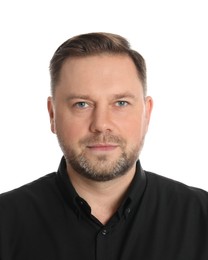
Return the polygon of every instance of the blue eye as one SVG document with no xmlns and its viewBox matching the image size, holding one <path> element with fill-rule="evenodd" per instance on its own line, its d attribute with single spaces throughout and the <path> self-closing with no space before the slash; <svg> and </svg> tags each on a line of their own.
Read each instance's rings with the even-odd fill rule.
<svg viewBox="0 0 208 260">
<path fill-rule="evenodd" d="M 86 102 L 82 101 L 81 102 L 77 102 L 75 105 L 76 107 L 81 108 L 87 108 L 89 106 Z"/>
<path fill-rule="evenodd" d="M 122 101 L 117 101 L 116 104 L 116 106 L 123 107 L 128 105 L 128 103 L 129 102 L 125 101 L 120 100 Z"/>
</svg>

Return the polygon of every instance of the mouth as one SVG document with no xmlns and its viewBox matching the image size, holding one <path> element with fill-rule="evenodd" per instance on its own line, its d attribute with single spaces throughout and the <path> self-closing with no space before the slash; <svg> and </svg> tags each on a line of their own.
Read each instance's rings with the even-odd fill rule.
<svg viewBox="0 0 208 260">
<path fill-rule="evenodd" d="M 98 151 L 97 152 L 101 151 L 102 152 L 106 152 L 115 150 L 118 146 L 117 144 L 91 144 L 93 145 L 89 145 L 86 147 L 92 151 L 96 151 L 94 152 Z"/>
</svg>

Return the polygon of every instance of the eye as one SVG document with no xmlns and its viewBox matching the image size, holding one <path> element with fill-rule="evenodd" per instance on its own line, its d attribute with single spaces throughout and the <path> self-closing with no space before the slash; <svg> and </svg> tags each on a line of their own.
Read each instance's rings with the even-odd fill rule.
<svg viewBox="0 0 208 260">
<path fill-rule="evenodd" d="M 81 108 L 86 108 L 90 105 L 86 102 L 82 101 L 75 103 L 74 107 L 75 105 L 75 107 L 79 108 L 83 109 Z"/>
<path fill-rule="evenodd" d="M 124 107 L 128 105 L 129 103 L 126 101 L 121 100 L 116 102 L 116 106 L 120 107 Z"/>
</svg>

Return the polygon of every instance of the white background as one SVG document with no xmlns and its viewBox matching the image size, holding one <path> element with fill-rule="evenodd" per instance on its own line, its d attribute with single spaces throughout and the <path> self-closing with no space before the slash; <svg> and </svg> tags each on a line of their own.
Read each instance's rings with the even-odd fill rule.
<svg viewBox="0 0 208 260">
<path fill-rule="evenodd" d="M 26 0 L 1 0 L 0 5 L 0 147 L 0 193 L 9 190 L 38 178 L 52 171 L 56 171 L 62 154 L 57 143 L 56 138 L 50 131 L 48 116 L 46 108 L 46 100 L 49 93 L 49 76 L 48 69 L 49 61 L 57 47 L 65 40 L 77 34 L 96 31 L 103 31 L 121 34 L 131 42 L 133 48 L 137 49 L 146 59 L 148 71 L 148 82 L 149 94 L 154 98 L 154 109 L 148 135 L 141 157 L 143 168 L 182 182 L 208 190 L 208 167 L 207 163 L 208 131 L 208 104 L 207 100 L 208 76 L 208 9 L 206 0 L 171 0 L 116 1 L 110 0 L 101 1 L 89 0 L 85 1 L 41 0 L 30 1 Z"/>
</svg>

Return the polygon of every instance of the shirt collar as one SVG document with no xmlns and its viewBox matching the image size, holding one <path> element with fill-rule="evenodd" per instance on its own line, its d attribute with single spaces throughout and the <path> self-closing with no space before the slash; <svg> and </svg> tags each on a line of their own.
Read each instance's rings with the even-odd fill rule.
<svg viewBox="0 0 208 260">
<path fill-rule="evenodd" d="M 121 205 L 118 210 L 118 214 L 121 216 L 128 216 L 128 215 L 134 208 L 138 206 L 141 200 L 146 187 L 146 176 L 145 172 L 142 168 L 139 159 L 136 164 L 136 171 L 133 179 L 130 185 L 122 204 Z"/>
<path fill-rule="evenodd" d="M 140 162 L 138 159 L 136 166 L 136 170 L 135 175 L 123 201 L 117 212 L 120 218 L 121 216 L 128 215 L 140 202 L 143 194 L 145 190 L 146 184 L 146 176 L 144 171 L 141 166 Z M 72 207 L 77 213 L 80 209 L 80 203 L 84 204 L 88 211 L 90 211 L 90 208 L 88 204 L 78 195 L 71 182 L 68 176 L 65 158 L 63 157 L 62 157 L 57 173 L 57 180 L 61 191 L 64 198 L 71 208 Z"/>
</svg>

